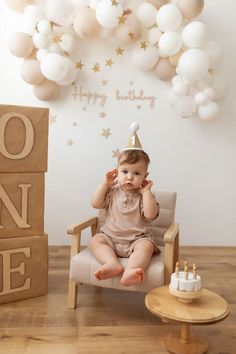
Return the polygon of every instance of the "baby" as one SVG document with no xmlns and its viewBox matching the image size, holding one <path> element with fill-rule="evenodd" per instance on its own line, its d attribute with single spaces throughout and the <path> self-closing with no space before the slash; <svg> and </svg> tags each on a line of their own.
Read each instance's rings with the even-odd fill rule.
<svg viewBox="0 0 236 354">
<path fill-rule="evenodd" d="M 122 274 L 121 281 L 121 285 L 128 286 L 143 282 L 145 270 L 149 263 L 152 256 L 153 252 L 160 252 L 156 246 L 148 231 L 148 224 L 158 216 L 159 210 L 159 206 L 151 190 L 153 183 L 151 180 L 147 180 L 148 173 L 149 157 L 141 148 L 131 148 L 124 149 L 120 155 L 118 161 L 118 168 L 107 172 L 103 181 L 97 188 L 92 199 L 92 206 L 98 209 L 103 208 L 107 211 L 105 222 L 99 233 L 93 236 L 90 243 L 91 250 L 96 259 L 101 263 L 101 267 L 94 273 L 98 280 L 111 278 Z M 119 261 L 119 257 L 128 257 L 128 264 L 124 270 Z M 137 137 L 136 133 L 133 137 Z"/>
</svg>

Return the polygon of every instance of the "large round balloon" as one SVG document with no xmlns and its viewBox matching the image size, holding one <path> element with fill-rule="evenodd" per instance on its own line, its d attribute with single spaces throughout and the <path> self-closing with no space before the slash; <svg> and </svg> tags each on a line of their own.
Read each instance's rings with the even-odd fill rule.
<svg viewBox="0 0 236 354">
<path fill-rule="evenodd" d="M 55 53 L 49 53 L 44 56 L 41 60 L 40 65 L 41 70 L 44 76 L 49 80 L 58 81 L 64 79 L 67 74 L 68 70 L 68 63 L 66 58 L 59 54 Z"/>
<path fill-rule="evenodd" d="M 154 5 L 151 4 L 147 2 L 143 2 L 137 9 L 136 14 L 137 17 L 142 23 L 145 27 L 150 27 L 154 25 L 156 21 L 156 17 L 157 11 Z"/>
<path fill-rule="evenodd" d="M 19 32 L 17 32 L 11 34 L 9 42 L 9 48 L 12 54 L 18 57 L 26 58 L 27 57 L 30 55 L 34 48 L 32 39 L 28 34 Z"/>
<path fill-rule="evenodd" d="M 149 46 L 145 49 L 144 49 L 139 46 L 133 50 L 131 58 L 132 61 L 135 66 L 144 71 L 146 71 L 150 70 L 155 66 L 159 59 L 159 53 L 157 48 Z"/>
<path fill-rule="evenodd" d="M 40 69 L 40 64 L 38 60 L 32 59 L 30 60 L 25 60 L 22 65 L 21 68 L 21 76 L 23 79 L 23 80 L 32 85 L 36 85 L 43 81 L 45 78 L 42 73 Z"/>
<path fill-rule="evenodd" d="M 113 4 L 111 0 L 101 0 L 96 7 L 96 16 L 97 20 L 103 27 L 108 28 L 114 28 L 118 25 L 119 19 L 119 17 L 123 14 L 123 10 L 120 4 L 117 1 L 117 5 Z"/>
<path fill-rule="evenodd" d="M 208 57 L 201 49 L 195 48 L 194 49 L 190 49 L 184 52 L 179 59 L 177 70 L 178 74 L 180 75 L 187 80 L 191 82 L 195 82 L 200 80 L 207 74 L 209 67 L 209 61 Z"/>
<path fill-rule="evenodd" d="M 159 47 L 161 52 L 166 55 L 169 56 L 175 55 L 181 49 L 182 45 L 182 41 L 180 36 L 177 32 L 173 31 L 167 31 L 161 35 L 159 42 Z"/>
<path fill-rule="evenodd" d="M 175 74 L 175 67 L 170 63 L 168 59 L 164 58 L 161 58 L 157 64 L 155 68 L 155 72 L 158 78 L 164 81 L 166 81 L 172 79 Z"/>
<path fill-rule="evenodd" d="M 182 15 L 180 9 L 174 4 L 166 4 L 161 7 L 157 13 L 156 18 L 156 22 L 161 31 L 165 32 L 166 31 L 174 31 L 178 29 L 181 24 L 182 20 Z"/>
<path fill-rule="evenodd" d="M 76 14 L 74 19 L 73 22 L 73 27 L 78 36 L 83 38 L 90 37 L 97 35 L 99 31 L 100 27 L 100 26 L 96 18 L 95 13 L 92 9 L 88 8 L 81 8 Z"/>
<path fill-rule="evenodd" d="M 191 48 L 200 47 L 202 46 L 205 40 L 206 32 L 206 25 L 203 23 L 199 21 L 194 21 L 185 26 L 182 32 L 182 38 L 184 45 Z"/>
</svg>

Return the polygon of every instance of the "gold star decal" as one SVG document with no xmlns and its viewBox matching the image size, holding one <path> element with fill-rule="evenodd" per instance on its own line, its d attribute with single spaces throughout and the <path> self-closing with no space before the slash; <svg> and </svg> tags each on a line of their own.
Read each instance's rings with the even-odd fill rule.
<svg viewBox="0 0 236 354">
<path fill-rule="evenodd" d="M 110 129 L 110 128 L 106 129 L 103 129 L 102 135 L 107 139 L 111 134 Z"/>
<path fill-rule="evenodd" d="M 115 158 L 119 158 L 120 154 L 120 153 L 119 149 L 115 149 L 117 150 L 112 151 L 112 157 Z"/>
<path fill-rule="evenodd" d="M 101 83 L 104 87 L 105 86 L 108 84 L 108 80 L 105 79 L 101 81 Z"/>
<path fill-rule="evenodd" d="M 100 71 L 100 67 L 99 63 L 95 63 L 92 68 L 91 70 L 95 71 L 93 72 L 96 73 Z"/>
<path fill-rule="evenodd" d="M 117 48 L 116 49 L 116 54 L 119 55 L 123 55 L 124 51 L 124 48 L 119 47 Z"/>
<path fill-rule="evenodd" d="M 106 66 L 107 66 L 111 67 L 114 63 L 111 58 L 110 58 L 106 60 Z"/>
<path fill-rule="evenodd" d="M 135 34 L 133 32 L 129 31 L 128 34 L 128 35 L 130 39 L 130 40 L 134 40 L 135 38 Z"/>
<path fill-rule="evenodd" d="M 105 118 L 106 117 L 106 113 L 104 112 L 100 112 L 99 118 L 100 117 L 101 118 Z"/>
<path fill-rule="evenodd" d="M 76 67 L 76 69 L 80 69 L 81 70 L 84 66 L 84 64 L 80 61 L 79 61 L 75 63 Z"/>
<path fill-rule="evenodd" d="M 118 17 L 119 21 L 118 24 L 125 24 L 125 23 L 127 19 L 123 13 L 122 15 Z"/>
<path fill-rule="evenodd" d="M 70 138 L 67 142 L 67 146 L 72 146 L 74 143 L 75 142 L 71 139 Z"/>
<path fill-rule="evenodd" d="M 132 10 L 128 8 L 127 9 L 123 11 L 123 15 L 130 15 L 132 12 Z"/>
<path fill-rule="evenodd" d="M 56 121 L 57 115 L 54 115 L 50 114 L 49 117 L 49 121 L 50 125 L 54 123 L 57 123 L 57 119 Z"/>
<path fill-rule="evenodd" d="M 116 0 L 111 0 L 112 6 L 116 6 L 116 8 L 119 4 L 120 3 Z"/>
<path fill-rule="evenodd" d="M 140 47 L 145 50 L 146 50 L 146 49 L 148 46 L 146 42 L 144 41 L 142 42 L 140 42 Z"/>
<path fill-rule="evenodd" d="M 53 42 L 55 43 L 59 43 L 61 40 L 61 35 L 55 35 L 53 38 Z"/>
</svg>

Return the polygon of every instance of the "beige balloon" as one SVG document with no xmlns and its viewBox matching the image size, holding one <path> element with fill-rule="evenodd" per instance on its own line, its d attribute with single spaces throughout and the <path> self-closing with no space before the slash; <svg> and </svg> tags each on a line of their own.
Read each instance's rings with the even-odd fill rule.
<svg viewBox="0 0 236 354">
<path fill-rule="evenodd" d="M 169 61 L 172 65 L 177 66 L 178 64 L 179 59 L 180 57 L 183 53 L 184 52 L 182 48 L 181 49 L 176 54 L 169 57 Z"/>
<path fill-rule="evenodd" d="M 54 100 L 58 97 L 60 90 L 60 86 L 55 83 L 55 82 L 45 79 L 45 80 L 40 83 L 40 84 L 33 86 L 33 90 L 35 95 L 39 100 L 46 101 L 50 101 Z"/>
<path fill-rule="evenodd" d="M 166 0 L 147 0 L 148 3 L 150 3 L 156 7 L 156 9 L 158 9 L 162 6 L 168 3 L 170 1 Z"/>
<path fill-rule="evenodd" d="M 175 68 L 169 61 L 169 60 L 165 58 L 161 58 L 155 68 L 155 72 L 159 79 L 166 81 L 170 80 L 176 73 Z"/>
<path fill-rule="evenodd" d="M 73 27 L 78 36 L 82 37 L 83 38 L 96 36 L 100 29 L 100 26 L 96 18 L 95 11 L 89 8 L 81 8 L 79 11 L 75 16 L 73 23 Z"/>
<path fill-rule="evenodd" d="M 5 3 L 13 10 L 17 12 L 23 13 L 26 6 L 31 5 L 37 4 L 39 2 L 36 0 L 5 0 Z"/>
<path fill-rule="evenodd" d="M 34 47 L 32 39 L 29 35 L 21 32 L 17 32 L 11 34 L 9 42 L 9 48 L 12 54 L 18 57 L 27 58 L 32 52 Z"/>
<path fill-rule="evenodd" d="M 25 60 L 22 65 L 21 68 L 21 76 L 23 80 L 32 85 L 36 85 L 43 81 L 45 78 L 41 72 L 40 68 L 40 64 L 38 60 L 34 59 L 29 59 L 31 60 Z"/>
<path fill-rule="evenodd" d="M 178 0 L 177 4 L 181 11 L 184 17 L 189 20 L 197 16 L 202 12 L 204 5 L 204 0 Z"/>
<path fill-rule="evenodd" d="M 142 33 L 142 26 L 139 20 L 133 15 L 129 15 L 125 17 L 126 19 L 125 23 L 123 25 L 122 23 L 117 26 L 115 31 L 117 36 L 122 42 L 124 44 L 128 44 L 134 42 L 135 42 L 141 37 Z"/>
</svg>

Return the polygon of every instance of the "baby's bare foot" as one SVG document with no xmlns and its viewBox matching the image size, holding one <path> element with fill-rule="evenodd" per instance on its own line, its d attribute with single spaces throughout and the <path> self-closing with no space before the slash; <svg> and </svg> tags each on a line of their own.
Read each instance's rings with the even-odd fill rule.
<svg viewBox="0 0 236 354">
<path fill-rule="evenodd" d="M 144 270 L 141 268 L 136 268 L 134 269 L 126 269 L 123 275 L 121 280 L 121 284 L 125 286 L 128 286 L 140 283 L 144 281 Z"/>
<path fill-rule="evenodd" d="M 106 263 L 95 272 L 94 274 L 98 280 L 108 279 L 112 277 L 117 276 L 123 273 L 124 270 L 120 263 L 114 261 L 110 261 Z"/>
</svg>

